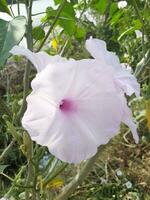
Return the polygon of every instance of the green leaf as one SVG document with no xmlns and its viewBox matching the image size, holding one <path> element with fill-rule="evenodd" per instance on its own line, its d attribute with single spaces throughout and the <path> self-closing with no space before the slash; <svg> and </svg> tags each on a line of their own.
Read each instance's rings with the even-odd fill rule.
<svg viewBox="0 0 150 200">
<path fill-rule="evenodd" d="M 61 0 L 54 0 L 55 5 L 57 5 L 61 3 L 63 1 Z"/>
<path fill-rule="evenodd" d="M 146 100 L 150 99 L 150 86 L 149 84 L 146 92 L 145 99 L 148 99 Z"/>
<path fill-rule="evenodd" d="M 58 19 L 58 24 L 62 27 L 67 34 L 71 36 L 72 35 L 75 33 L 76 27 L 76 23 L 75 12 L 72 4 L 67 2 L 66 1 L 64 8 L 61 13 L 60 16 L 59 21 Z"/>
<path fill-rule="evenodd" d="M 76 26 L 75 25 L 75 21 L 72 20 L 71 22 L 71 20 L 66 18 L 67 19 L 60 19 L 59 21 L 59 25 L 64 29 L 65 33 L 66 33 L 71 36 L 75 33 Z"/>
<path fill-rule="evenodd" d="M 10 165 L 0 165 L 0 173 L 4 173 L 2 172 Z"/>
<path fill-rule="evenodd" d="M 72 18 L 73 19 L 75 19 L 75 12 L 72 4 L 68 2 L 66 2 L 63 9 L 61 13 L 61 16 L 68 16 Z"/>
<path fill-rule="evenodd" d="M 99 11 L 101 15 L 102 13 L 102 16 L 105 12 L 108 4 L 107 0 L 100 0 L 96 1 L 93 1 L 92 4 L 93 4 L 95 9 Z"/>
<path fill-rule="evenodd" d="M 142 26 L 141 22 L 139 20 L 135 20 L 133 21 L 134 25 L 134 26 L 129 28 L 129 29 L 126 30 L 122 32 L 120 36 L 118 38 L 118 42 L 120 40 L 126 35 L 132 34 L 134 31 L 140 29 Z"/>
<path fill-rule="evenodd" d="M 134 25 L 135 29 L 136 30 L 140 29 L 142 26 L 142 24 L 140 20 L 138 18 L 137 20 L 133 20 Z"/>
<path fill-rule="evenodd" d="M 31 138 L 27 132 L 24 132 L 23 134 L 23 138 L 24 152 L 23 152 L 25 156 L 29 159 L 33 158 L 32 157 L 32 153 L 33 145 Z"/>
<path fill-rule="evenodd" d="M 76 27 L 76 23 L 75 12 L 73 6 L 73 4 L 66 1 L 62 11 L 61 12 L 58 20 L 57 21 L 56 25 L 57 25 L 61 26 L 64 30 L 65 33 L 71 36 L 72 35 L 75 33 Z M 58 11 L 58 9 L 54 10 L 52 7 L 48 7 L 46 10 L 46 18 L 45 16 L 42 20 L 42 22 L 48 22 L 54 19 L 56 15 L 56 14 Z"/>
<path fill-rule="evenodd" d="M 34 27 L 32 31 L 32 35 L 34 39 L 38 41 L 38 40 L 42 40 L 45 36 L 45 33 L 43 29 L 39 26 L 35 27 Z"/>
<path fill-rule="evenodd" d="M 118 9 L 117 3 L 113 2 L 110 7 L 109 14 L 111 18 L 113 15 Z"/>
<path fill-rule="evenodd" d="M 118 38 L 118 41 L 120 41 L 125 35 L 130 34 L 136 29 L 133 27 L 132 27 L 126 30 L 122 33 L 121 34 Z"/>
<path fill-rule="evenodd" d="M 8 7 L 6 0 L 0 0 L 0 12 L 4 12 L 10 15 L 11 15 L 11 14 Z"/>
<path fill-rule="evenodd" d="M 12 48 L 12 47 L 16 45 L 20 42 L 23 37 L 25 33 L 26 27 L 26 18 L 22 16 L 19 16 L 10 21 L 9 22 L 4 20 L 0 19 L 0 53 L 0 67 L 1 67 L 5 64 L 6 60 L 11 54 L 9 52 Z"/>
<path fill-rule="evenodd" d="M 57 10 L 55 10 L 51 7 L 47 7 L 46 12 L 47 19 L 51 19 L 52 18 L 53 19 L 56 15 Z"/>
<path fill-rule="evenodd" d="M 77 27 L 75 35 L 76 38 L 79 39 L 84 38 L 86 35 L 86 30 L 85 29 L 81 27 Z"/>
<path fill-rule="evenodd" d="M 6 121 L 7 126 L 7 130 L 19 144 L 22 144 L 22 140 L 21 137 L 12 123 L 8 121 Z"/>
<path fill-rule="evenodd" d="M 117 23 L 119 23 L 119 21 L 123 14 L 123 12 L 119 10 L 120 11 L 115 12 L 112 17 L 110 21 L 110 25 L 112 26 L 116 24 Z"/>
<path fill-rule="evenodd" d="M 78 4 L 78 0 L 70 0 L 70 1 L 73 5 Z"/>
</svg>

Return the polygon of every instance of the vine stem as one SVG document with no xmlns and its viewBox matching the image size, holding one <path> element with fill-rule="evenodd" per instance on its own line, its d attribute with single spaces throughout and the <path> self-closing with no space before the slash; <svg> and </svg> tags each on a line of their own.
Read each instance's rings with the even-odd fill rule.
<svg viewBox="0 0 150 200">
<path fill-rule="evenodd" d="M 0 163 L 4 158 L 10 151 L 12 147 L 15 143 L 15 140 L 12 140 L 11 142 L 3 152 L 0 156 Z"/>
<path fill-rule="evenodd" d="M 20 109 L 16 120 L 17 124 L 21 125 L 20 124 L 20 122 L 23 115 L 26 109 L 26 98 L 28 94 L 29 86 L 29 78 L 31 65 L 30 61 L 28 61 L 25 69 L 24 78 L 24 83 L 23 96 L 23 100 L 22 105 Z M 29 6 L 27 2 L 26 3 L 27 17 L 26 35 L 27 44 L 27 48 L 32 51 L 33 50 L 33 46 L 32 31 L 32 8 L 33 0 L 30 0 L 29 2 Z"/>
<path fill-rule="evenodd" d="M 45 186 L 56 177 L 63 171 L 64 171 L 64 170 L 68 165 L 68 163 L 67 163 L 62 166 L 51 176 L 43 183 L 43 186 Z"/>
<path fill-rule="evenodd" d="M 66 1 L 67 0 L 63 0 L 59 7 L 53 22 L 50 27 L 47 33 L 40 46 L 39 47 L 36 52 L 40 51 L 41 49 L 44 45 L 49 36 L 53 29 L 62 11 L 65 5 Z"/>
<path fill-rule="evenodd" d="M 100 152 L 101 154 L 104 149 L 104 146 L 103 145 L 99 147 L 98 151 L 95 156 L 94 156 L 86 162 L 86 163 L 81 170 L 73 179 L 69 184 L 65 186 L 63 190 L 55 199 L 56 200 L 67 200 L 74 191 L 87 175 L 91 170 L 99 156 Z"/>
<path fill-rule="evenodd" d="M 150 40 L 149 33 L 147 31 L 144 20 L 141 15 L 137 4 L 136 0 L 132 0 L 133 6 L 137 15 L 137 16 L 139 19 L 142 25 L 143 33 L 145 33 L 148 40 Z"/>
<path fill-rule="evenodd" d="M 17 4 L 18 16 L 20 16 L 20 5 L 19 0 L 17 0 Z"/>
<path fill-rule="evenodd" d="M 3 99 L 2 98 L 1 96 L 0 98 L 0 112 L 6 115 L 7 115 L 7 116 L 11 121 L 13 116 L 13 115 L 10 109 Z"/>
<path fill-rule="evenodd" d="M 138 63 L 135 71 L 134 74 L 139 80 L 140 76 L 147 65 L 149 64 L 150 60 L 150 50 L 147 51 L 147 52 L 140 62 Z"/>
<path fill-rule="evenodd" d="M 0 175 L 2 175 L 6 178 L 12 182 L 15 180 L 13 179 L 9 176 L 6 174 L 2 172 L 1 171 Z"/>
<path fill-rule="evenodd" d="M 24 113 L 26 109 L 27 104 L 26 99 L 26 98 L 28 94 L 30 81 L 29 82 L 29 78 L 30 72 L 31 64 L 28 60 L 26 67 L 25 66 L 24 79 L 23 97 L 23 100 L 22 105 L 17 116 L 16 122 L 19 126 L 21 121 L 21 120 Z M 33 0 L 26 0 L 25 3 L 27 14 L 27 19 L 26 32 L 27 48 L 32 51 L 33 50 L 33 46 L 32 29 L 32 8 Z M 28 160 L 27 176 L 25 185 L 26 187 L 30 184 L 31 180 L 31 178 L 35 175 L 33 171 L 34 171 L 32 163 L 30 158 L 27 158 Z M 25 199 L 27 200 L 30 198 L 30 194 L 28 190 L 26 190 L 25 195 Z M 32 198 L 32 200 L 36 200 L 35 188 L 33 188 L 32 193 L 33 193 Z M 30 155 L 32 158 L 33 152 L 33 145 L 31 141 L 30 147 L 31 151 L 31 155 Z"/>
<path fill-rule="evenodd" d="M 148 50 L 145 54 L 144 43 L 144 34 L 145 34 L 149 42 L 150 40 L 150 39 L 148 31 L 147 31 L 145 23 L 143 17 L 142 17 L 137 4 L 136 0 L 132 0 L 133 6 L 137 15 L 137 16 L 140 21 L 142 25 L 142 44 L 143 52 L 143 56 L 142 60 L 138 63 L 134 74 L 137 78 L 139 78 L 141 74 L 144 70 L 147 64 L 149 64 L 150 59 L 149 58 L 150 54 L 150 50 Z"/>
</svg>

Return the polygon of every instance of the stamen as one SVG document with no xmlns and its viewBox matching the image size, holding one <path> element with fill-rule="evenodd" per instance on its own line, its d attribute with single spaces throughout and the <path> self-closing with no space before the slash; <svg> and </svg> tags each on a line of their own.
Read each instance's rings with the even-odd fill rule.
<svg viewBox="0 0 150 200">
<path fill-rule="evenodd" d="M 61 111 L 66 112 L 71 112 L 76 110 L 76 107 L 73 101 L 68 99 L 63 99 L 60 104 L 59 107 Z"/>
</svg>

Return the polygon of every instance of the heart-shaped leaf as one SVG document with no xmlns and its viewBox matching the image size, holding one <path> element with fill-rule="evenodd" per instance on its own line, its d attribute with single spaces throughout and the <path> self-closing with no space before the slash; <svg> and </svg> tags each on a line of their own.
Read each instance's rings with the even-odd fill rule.
<svg viewBox="0 0 150 200">
<path fill-rule="evenodd" d="M 12 47 L 16 45 L 20 42 L 24 35 L 26 30 L 26 18 L 23 16 L 19 16 L 10 21 L 7 21 L 0 19 L 0 53 L 0 67 L 1 67 L 5 64 L 6 60 L 10 55 L 9 51 L 13 48 Z"/>
<path fill-rule="evenodd" d="M 0 165 L 0 173 L 4 173 L 2 172 L 10 165 Z"/>
</svg>

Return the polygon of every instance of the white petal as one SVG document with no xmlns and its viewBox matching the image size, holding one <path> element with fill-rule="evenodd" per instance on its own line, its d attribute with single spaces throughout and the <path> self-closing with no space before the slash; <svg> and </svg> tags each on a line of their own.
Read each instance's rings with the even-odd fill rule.
<svg viewBox="0 0 150 200">
<path fill-rule="evenodd" d="M 122 9 L 127 6 L 127 1 L 119 1 L 118 4 L 118 8 L 121 9 Z"/>
<path fill-rule="evenodd" d="M 123 66 L 122 67 L 118 58 L 114 53 L 107 51 L 105 42 L 101 40 L 97 39 L 94 39 L 90 38 L 90 39 L 86 41 L 86 47 L 91 54 L 95 59 L 99 61 L 99 65 L 102 65 L 104 69 L 105 68 L 107 67 L 107 68 L 111 66 L 114 71 L 113 73 L 112 71 L 112 76 L 114 73 L 115 79 L 116 77 L 116 82 L 121 89 L 128 95 L 131 96 L 134 92 L 138 97 L 140 94 L 140 86 L 137 81 L 135 77 L 129 73 L 129 70 L 125 69 Z M 106 65 L 108 66 L 104 66 L 104 62 Z"/>
<path fill-rule="evenodd" d="M 45 145 L 49 147 L 50 152 L 62 160 L 66 162 L 73 163 L 77 163 L 81 161 L 89 158 L 95 154 L 97 150 L 97 146 L 94 138 L 90 131 L 83 124 L 78 117 L 74 115 L 65 117 L 58 109 L 56 112 L 56 108 L 49 102 L 43 98 L 43 94 L 37 93 L 39 94 L 33 93 L 27 98 L 28 107 L 26 112 L 22 120 L 22 123 L 25 129 L 29 131 L 31 138 L 41 145 Z"/>
<path fill-rule="evenodd" d="M 138 30 L 135 30 L 136 37 L 138 38 L 142 38 L 142 32 Z"/>
<path fill-rule="evenodd" d="M 91 39 L 86 40 L 86 48 L 94 58 L 99 60 L 100 61 L 108 64 L 109 65 L 114 65 L 114 66 L 116 69 L 119 65 L 119 60 L 117 56 L 116 57 L 115 53 L 107 51 L 106 47 L 106 43 L 102 40 L 90 38 Z"/>
<path fill-rule="evenodd" d="M 98 59 L 103 61 L 104 59 L 104 57 L 106 49 L 106 43 L 102 40 L 97 39 L 93 39 L 91 36 L 90 39 L 86 40 L 85 46 L 86 48 L 93 57 L 93 58 Z"/>
<path fill-rule="evenodd" d="M 136 143 L 140 142 L 139 141 L 139 137 L 137 133 L 137 128 L 135 123 L 133 122 L 132 117 L 132 113 L 127 105 L 126 99 L 124 99 L 124 110 L 122 118 L 122 122 L 124 122 L 130 129 L 133 135 L 133 137 Z"/>
<path fill-rule="evenodd" d="M 131 74 L 132 72 L 133 74 L 133 71 L 131 67 L 128 63 L 121 63 L 121 67 Z"/>
<path fill-rule="evenodd" d="M 105 144 L 113 137 L 119 132 L 123 111 L 122 105 L 122 101 L 121 96 L 116 94 L 117 93 L 111 93 L 105 94 L 103 91 L 99 97 L 91 99 L 83 100 L 84 101 L 79 100 L 79 111 L 78 115 L 81 120 L 86 124 L 87 128 L 91 131 L 97 142 L 98 146 L 102 144 Z"/>
<path fill-rule="evenodd" d="M 55 117 L 56 113 L 57 106 L 54 106 L 52 102 L 51 104 L 51 99 L 47 99 L 43 93 L 37 92 L 32 92 L 27 98 L 27 109 L 22 119 L 22 124 L 24 128 L 28 131 L 31 137 L 36 137 L 40 135 L 41 135 L 41 137 L 43 132 L 47 132 L 50 125 Z"/>
<path fill-rule="evenodd" d="M 134 76 L 135 75 L 129 74 L 131 73 L 127 70 L 123 68 L 122 69 L 117 72 L 116 71 L 115 78 L 116 76 L 116 81 L 119 85 L 122 90 L 123 88 L 123 90 L 126 94 L 130 96 L 134 93 L 137 95 L 135 96 L 140 96 L 140 84 L 139 84 Z"/>
<path fill-rule="evenodd" d="M 57 62 L 65 61 L 66 59 L 59 56 L 60 55 L 53 56 L 49 56 L 47 53 L 43 52 L 35 53 L 31 51 L 28 49 L 26 49 L 20 46 L 14 46 L 10 52 L 11 53 L 14 55 L 22 55 L 26 57 L 27 57 L 28 60 L 30 60 L 37 70 L 39 72 L 40 72 L 49 64 Z"/>
<path fill-rule="evenodd" d="M 59 130 L 58 132 L 54 133 L 54 137 L 49 139 L 48 145 L 50 152 L 60 159 L 66 162 L 71 163 L 78 163 L 91 157 L 94 156 L 97 151 L 97 146 L 92 134 L 88 128 L 82 122 L 78 116 L 75 116 L 67 118 L 63 118 L 62 124 L 60 125 Z"/>
<path fill-rule="evenodd" d="M 68 62 L 52 64 L 51 67 L 46 67 L 42 72 L 38 74 L 32 82 L 31 84 L 34 91 L 35 90 L 36 91 L 42 89 L 46 93 L 51 96 L 51 98 L 55 97 L 55 99 L 60 100 L 63 98 L 67 97 L 76 98 L 86 98 L 86 96 L 91 98 L 96 95 L 97 95 L 102 91 L 108 92 L 112 91 L 116 92 L 116 85 L 113 78 L 112 77 L 111 69 L 106 67 L 105 66 L 104 64 L 100 67 L 98 62 L 92 59 L 85 59 L 87 60 L 82 60 L 78 61 L 72 60 L 66 61 Z M 90 93 L 88 89 L 88 87 L 90 89 Z M 105 86 L 101 87 L 103 85 Z M 105 82 L 106 84 L 104 85 Z"/>
<path fill-rule="evenodd" d="M 41 90 L 45 92 L 47 94 L 55 101 L 61 101 L 65 96 L 65 95 L 71 86 L 72 81 L 74 84 L 74 76 L 76 72 L 77 68 L 77 62 L 73 60 L 70 60 L 66 62 L 52 63 L 46 67 L 43 71 L 37 74 L 37 75 L 31 83 L 32 88 L 34 91 Z"/>
</svg>

